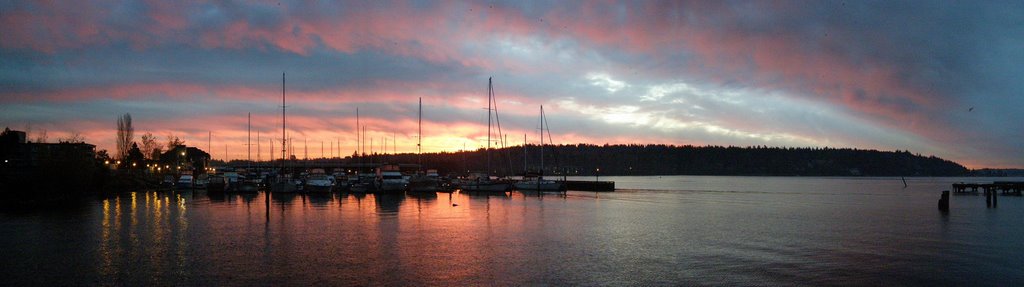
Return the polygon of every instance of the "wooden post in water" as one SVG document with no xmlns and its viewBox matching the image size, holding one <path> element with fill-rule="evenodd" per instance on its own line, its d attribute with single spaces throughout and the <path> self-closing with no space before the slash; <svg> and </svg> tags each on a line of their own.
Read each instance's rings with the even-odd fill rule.
<svg viewBox="0 0 1024 287">
<path fill-rule="evenodd" d="M 996 207 L 999 206 L 999 198 L 998 195 L 1000 194 L 993 189 L 991 192 L 988 193 L 992 194 L 992 207 Z"/>
<path fill-rule="evenodd" d="M 949 211 L 949 205 L 950 191 L 946 190 L 944 190 L 938 203 L 938 208 L 940 211 L 947 212 Z"/>
</svg>

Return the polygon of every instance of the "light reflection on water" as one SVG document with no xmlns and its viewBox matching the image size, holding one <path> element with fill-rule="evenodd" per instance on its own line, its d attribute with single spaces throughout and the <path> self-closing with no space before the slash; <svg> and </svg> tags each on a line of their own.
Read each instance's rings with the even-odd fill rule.
<svg viewBox="0 0 1024 287">
<path fill-rule="evenodd" d="M 908 189 L 897 178 L 677 177 L 610 177 L 622 190 L 612 193 L 570 192 L 566 195 L 504 194 L 354 195 L 273 195 L 268 208 L 263 194 L 210 196 L 204 192 L 139 192 L 103 199 L 77 210 L 0 215 L 0 244 L 10 249 L 0 262 L 7 284 L 76 285 L 377 285 L 486 284 L 509 285 L 671 285 L 695 283 L 717 285 L 810 284 L 874 285 L 883 284 L 1007 284 L 1024 280 L 1020 267 L 1024 246 L 1018 235 L 1024 233 L 1024 203 L 1020 197 L 1001 197 L 997 208 L 987 208 L 981 196 L 953 196 L 951 213 L 943 214 L 935 210 L 939 192 L 960 179 L 908 178 Z"/>
</svg>

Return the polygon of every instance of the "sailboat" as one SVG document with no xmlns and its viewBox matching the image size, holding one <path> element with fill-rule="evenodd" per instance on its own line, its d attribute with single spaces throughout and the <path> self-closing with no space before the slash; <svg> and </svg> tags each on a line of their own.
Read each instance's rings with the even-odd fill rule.
<svg viewBox="0 0 1024 287">
<path fill-rule="evenodd" d="M 290 175 L 285 173 L 286 156 L 287 152 L 286 125 L 286 117 L 285 110 L 286 106 L 285 93 L 285 74 L 282 72 L 282 148 L 281 157 L 282 155 L 281 167 L 276 180 L 271 186 L 271 191 L 279 193 L 293 193 L 297 191 L 296 184 L 289 179 Z"/>
<path fill-rule="evenodd" d="M 410 192 L 424 192 L 428 193 L 441 191 L 441 181 L 436 169 L 430 169 L 425 172 L 426 173 L 418 171 L 415 175 L 410 178 L 408 187 Z M 418 138 L 417 148 L 418 158 L 418 163 L 422 169 L 422 158 L 421 154 L 422 140 L 422 98 L 419 99 Z"/>
<path fill-rule="evenodd" d="M 525 174 L 523 180 L 514 184 L 516 189 L 522 191 L 565 191 L 566 187 L 565 183 L 561 182 L 543 179 L 544 169 L 544 133 L 546 122 L 543 106 L 540 106 L 540 168 L 539 173 L 533 175 L 529 174 Z"/>
<path fill-rule="evenodd" d="M 247 135 L 247 168 L 244 175 L 237 179 L 238 184 L 236 190 L 242 193 L 254 193 L 258 192 L 258 185 L 259 181 L 258 176 L 252 168 L 251 163 L 252 163 L 251 154 L 251 113 L 248 114 Z"/>
<path fill-rule="evenodd" d="M 490 153 L 491 133 L 491 118 L 492 104 L 495 103 L 492 80 L 490 77 L 488 80 L 488 129 L 487 150 L 484 151 L 487 155 L 487 172 L 477 172 L 469 174 L 465 179 L 460 182 L 460 189 L 464 191 L 477 192 L 505 192 L 511 190 L 511 184 L 500 180 L 492 179 L 489 173 L 491 169 Z"/>
</svg>

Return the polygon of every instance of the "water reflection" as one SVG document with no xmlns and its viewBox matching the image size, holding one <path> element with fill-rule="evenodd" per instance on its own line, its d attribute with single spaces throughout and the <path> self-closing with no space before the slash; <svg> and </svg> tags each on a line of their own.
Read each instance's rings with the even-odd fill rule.
<svg viewBox="0 0 1024 287">
<path fill-rule="evenodd" d="M 677 182 L 654 182 L 655 187 L 677 185 L 677 191 L 627 190 L 611 193 L 570 192 L 566 194 L 507 193 L 347 194 L 274 194 L 268 217 L 264 194 L 210 196 L 205 192 L 140 192 L 102 199 L 86 209 L 70 214 L 0 219 L 0 244 L 12 247 L 0 266 L 17 278 L 3 282 L 13 285 L 300 285 L 427 285 L 440 282 L 456 285 L 641 285 L 705 284 L 720 285 L 854 284 L 890 283 L 894 285 L 961 284 L 991 280 L 994 284 L 1020 282 L 1024 277 L 1014 266 L 1024 248 L 1016 239 L 1023 230 L 1016 220 L 1024 216 L 1024 197 L 1001 197 L 999 208 L 986 208 L 982 197 L 955 197 L 948 215 L 936 211 L 938 183 L 905 189 L 899 184 L 889 190 L 888 181 L 826 179 L 690 178 Z M 45 278 L 20 274 L 47 267 Z"/>
<path fill-rule="evenodd" d="M 380 213 L 397 213 L 402 202 L 405 198 L 406 194 L 375 194 L 371 196 L 373 196 L 376 204 L 379 208 Z"/>
<path fill-rule="evenodd" d="M 128 202 L 119 197 L 109 198 L 101 200 L 102 214 L 98 223 L 99 234 L 97 250 L 97 274 L 102 277 L 121 278 L 136 269 L 139 260 L 144 258 L 155 270 L 167 270 L 153 275 L 158 278 L 174 276 L 172 270 L 179 270 L 186 265 L 189 242 L 185 237 L 189 228 L 188 202 L 181 194 L 151 192 L 130 193 Z"/>
</svg>

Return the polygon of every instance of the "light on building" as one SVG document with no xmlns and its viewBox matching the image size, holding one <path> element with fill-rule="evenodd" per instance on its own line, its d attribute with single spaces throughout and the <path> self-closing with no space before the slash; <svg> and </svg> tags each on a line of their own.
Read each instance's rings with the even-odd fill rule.
<svg viewBox="0 0 1024 287">
<path fill-rule="evenodd" d="M 184 151 L 180 153 L 182 154 L 180 155 L 185 156 L 185 152 Z"/>
<path fill-rule="evenodd" d="M 106 165 L 109 165 L 110 161 L 109 163 L 109 160 L 107 160 L 103 163 Z"/>
</svg>

